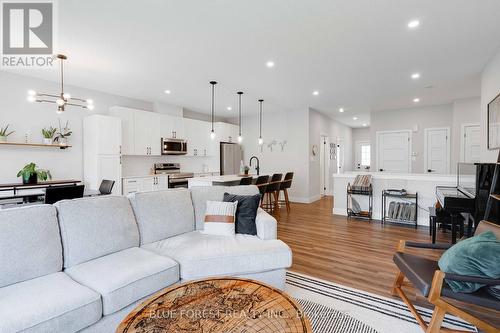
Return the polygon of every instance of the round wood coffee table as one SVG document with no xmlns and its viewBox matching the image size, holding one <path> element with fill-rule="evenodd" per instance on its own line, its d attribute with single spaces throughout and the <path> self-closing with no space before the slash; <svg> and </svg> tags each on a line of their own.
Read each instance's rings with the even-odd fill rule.
<svg viewBox="0 0 500 333">
<path fill-rule="evenodd" d="M 251 333 L 255 332 L 284 333 L 308 333 L 312 332 L 309 321 L 302 312 L 300 306 L 292 299 L 282 291 L 253 280 L 233 278 L 215 278 L 190 282 L 172 287 L 159 292 L 133 310 L 121 323 L 117 329 L 116 333 L 156 333 L 160 332 L 177 333 L 200 333 L 204 332 L 219 333 Z"/>
</svg>

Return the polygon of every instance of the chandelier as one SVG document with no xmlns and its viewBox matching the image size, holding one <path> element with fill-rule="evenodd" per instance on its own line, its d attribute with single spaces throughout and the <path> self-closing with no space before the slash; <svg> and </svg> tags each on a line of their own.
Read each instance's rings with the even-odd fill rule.
<svg viewBox="0 0 500 333">
<path fill-rule="evenodd" d="M 89 99 L 85 99 L 73 97 L 68 93 L 64 91 L 64 61 L 67 60 L 67 56 L 62 54 L 57 54 L 56 57 L 60 62 L 61 90 L 59 94 L 39 93 L 33 90 L 29 90 L 27 98 L 29 102 L 52 103 L 57 104 L 57 113 L 61 113 L 65 111 L 66 106 L 71 106 L 80 107 L 84 109 L 93 110 L 94 108 L 93 100 Z"/>
</svg>

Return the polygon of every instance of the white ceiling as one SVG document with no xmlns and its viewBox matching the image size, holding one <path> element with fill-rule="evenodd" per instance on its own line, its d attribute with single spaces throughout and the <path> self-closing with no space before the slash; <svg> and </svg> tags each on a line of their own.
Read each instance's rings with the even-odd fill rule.
<svg viewBox="0 0 500 333">
<path fill-rule="evenodd" d="M 412 98 L 421 97 L 419 106 L 450 103 L 453 99 L 480 96 L 480 71 L 500 46 L 500 1 L 496 0 L 321 0 L 184 0 L 180 1 L 58 0 L 59 50 L 69 56 L 66 81 L 70 84 L 136 98 L 180 105 L 199 112 L 210 112 L 210 80 L 217 80 L 217 114 L 224 117 L 236 115 L 236 91 L 244 90 L 243 108 L 245 114 L 257 113 L 257 99 L 265 98 L 265 111 L 311 107 L 332 116 L 353 127 L 369 122 L 371 110 L 415 107 Z M 57 81 L 57 70 L 24 73 Z M 416 30 L 408 30 L 407 23 L 412 19 L 419 19 L 421 23 Z M 421 79 L 415 82 L 409 78 L 413 72 L 421 72 Z M 271 59 L 277 64 L 271 70 L 264 64 Z M 336 110 L 342 106 L 347 111 L 341 114 Z M 169 96 L 162 92 L 166 89 L 173 91 Z M 311 95 L 314 90 L 320 91 L 318 96 Z M 228 105 L 233 106 L 232 111 L 225 110 Z"/>
</svg>

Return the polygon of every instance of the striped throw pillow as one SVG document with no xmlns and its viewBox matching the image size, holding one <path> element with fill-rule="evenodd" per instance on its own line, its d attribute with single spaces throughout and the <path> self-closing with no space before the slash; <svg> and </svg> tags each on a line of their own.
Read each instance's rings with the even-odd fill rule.
<svg viewBox="0 0 500 333">
<path fill-rule="evenodd" d="M 206 205 L 206 209 L 204 223 L 204 228 L 203 233 L 212 235 L 233 236 L 235 235 L 235 216 L 237 208 L 238 202 L 225 202 L 207 201 Z"/>
</svg>

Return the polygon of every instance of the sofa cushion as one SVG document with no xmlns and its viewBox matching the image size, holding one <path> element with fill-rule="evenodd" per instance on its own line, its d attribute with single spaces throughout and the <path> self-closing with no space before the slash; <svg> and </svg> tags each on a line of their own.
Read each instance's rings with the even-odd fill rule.
<svg viewBox="0 0 500 333">
<path fill-rule="evenodd" d="M 270 240 L 264 241 L 255 236 L 237 234 L 235 237 L 217 236 L 204 234 L 200 231 L 195 231 L 146 245 L 143 248 L 162 255 L 171 257 L 180 264 L 180 278 L 190 280 L 204 277 L 226 275 L 238 275 L 272 270 L 290 267 L 292 256 L 291 251 L 287 245 L 279 240 Z"/>
<path fill-rule="evenodd" d="M 261 199 L 261 195 L 259 194 L 248 196 L 239 195 L 224 193 L 224 201 L 234 202 L 238 203 L 237 207 L 236 218 L 236 233 L 241 234 L 257 235 L 256 218 Z"/>
<path fill-rule="evenodd" d="M 173 189 L 171 190 L 136 193 L 130 195 L 129 198 L 138 223 L 140 234 L 141 244 L 146 244 L 194 230 L 194 214 L 193 207 L 189 190 L 185 189 Z"/>
<path fill-rule="evenodd" d="M 61 271 L 62 267 L 62 249 L 55 207 L 48 205 L 38 205 L 29 207 L 0 210 L 0 287 Z"/>
<path fill-rule="evenodd" d="M 164 257 L 136 247 L 118 252 L 66 269 L 66 273 L 76 281 L 98 292 L 102 295 L 103 308 L 103 315 L 109 315 L 121 309 L 145 296 L 168 286 L 179 280 L 178 264 L 170 258 Z"/>
<path fill-rule="evenodd" d="M 59 272 L 0 288 L 0 332 L 76 332 L 98 321 L 102 315 L 102 307 L 100 295 L 94 291 L 77 283 L 63 272 Z"/>
<path fill-rule="evenodd" d="M 224 193 L 226 192 L 230 194 L 243 195 L 252 195 L 259 194 L 258 186 L 253 185 L 245 185 L 241 186 L 212 186 L 196 187 L 190 188 L 192 200 L 194 208 L 195 219 L 196 223 L 196 230 L 203 230 L 204 223 L 204 219 L 207 201 L 223 201 Z"/>
<path fill-rule="evenodd" d="M 55 205 L 58 210 L 62 241 L 64 252 L 64 268 L 70 267 L 112 253 L 139 245 L 139 233 L 133 212 L 128 199 L 124 197 L 103 196 L 98 197 L 59 201 Z"/>
</svg>

